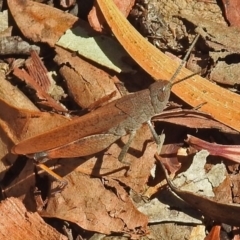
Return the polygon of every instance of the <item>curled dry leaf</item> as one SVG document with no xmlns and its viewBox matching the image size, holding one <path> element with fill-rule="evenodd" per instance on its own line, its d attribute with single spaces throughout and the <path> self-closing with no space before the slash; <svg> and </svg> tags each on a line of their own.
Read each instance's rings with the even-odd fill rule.
<svg viewBox="0 0 240 240">
<path fill-rule="evenodd" d="M 68 185 L 61 193 L 57 193 L 54 198 L 49 198 L 46 214 L 44 212 L 40 215 L 48 217 L 55 217 L 76 223 L 81 227 L 87 230 L 108 234 L 115 232 L 127 233 L 131 235 L 141 235 L 146 233 L 147 229 L 148 218 L 137 210 L 134 206 L 131 200 L 125 192 L 124 188 L 117 182 L 113 180 L 104 181 L 106 185 L 98 179 L 87 176 L 76 172 L 73 172 L 65 178 L 67 179 Z"/>
<path fill-rule="evenodd" d="M 161 164 L 162 167 L 164 171 L 166 179 L 171 190 L 181 198 L 188 203 L 193 207 L 198 209 L 206 216 L 213 220 L 217 223 L 225 223 L 234 226 L 239 226 L 240 224 L 239 216 L 240 212 L 240 206 L 236 204 L 228 204 L 216 202 L 207 198 L 203 196 L 198 195 L 188 191 L 181 190 L 175 186 L 173 182 L 170 179 L 166 170 L 163 164 Z"/>
<path fill-rule="evenodd" d="M 54 60 L 55 60 L 60 67 L 60 73 L 64 78 L 67 84 L 70 96 L 72 96 L 76 103 L 83 108 L 88 108 L 92 104 L 105 96 L 114 92 L 118 92 L 116 95 L 111 101 L 120 97 L 120 95 L 110 75 L 106 72 L 95 66 L 91 64 L 85 60 L 77 56 L 72 56 L 72 54 L 68 51 L 59 47 L 55 47 L 57 54 Z"/>
<path fill-rule="evenodd" d="M 70 14 L 65 13 L 57 9 L 50 6 L 33 1 L 25 0 L 21 1 L 15 0 L 8 0 L 8 6 L 15 21 L 24 36 L 30 39 L 35 42 L 42 42 L 47 43 L 53 47 L 58 40 L 64 33 L 68 29 L 72 27 L 74 23 L 79 19 Z"/>
<path fill-rule="evenodd" d="M 239 155 L 240 153 L 240 146 L 238 145 L 223 145 L 214 143 L 210 143 L 193 136 L 189 135 L 187 135 L 187 137 L 186 142 L 191 146 L 197 149 L 198 150 L 205 149 L 211 154 L 209 155 L 219 156 L 223 157 L 227 159 L 235 162 L 240 163 Z"/>
<path fill-rule="evenodd" d="M 177 157 L 177 153 L 180 147 L 174 144 L 170 144 L 166 145 L 163 145 L 160 155 L 158 160 L 160 159 L 161 161 L 169 172 L 172 174 L 174 174 L 181 168 L 181 164 L 178 160 Z"/>
<path fill-rule="evenodd" d="M 50 239 L 55 240 L 66 240 L 68 238 L 58 232 L 53 228 L 45 223 L 38 213 L 33 213 L 26 210 L 24 206 L 18 199 L 13 198 L 9 198 L 1 202 L 0 209 L 2 216 L 0 219 L 0 238 L 3 239 L 15 240 L 18 239 L 39 239 L 46 240 Z"/>
<path fill-rule="evenodd" d="M 178 108 L 176 109 L 163 111 L 163 112 L 153 117 L 153 121 L 161 121 L 179 125 L 184 126 L 191 128 L 202 129 L 208 128 L 212 128 L 219 129 L 220 131 L 229 133 L 238 134 L 238 132 L 219 122 L 212 118 L 209 114 L 196 110 L 190 110 Z"/>
</svg>

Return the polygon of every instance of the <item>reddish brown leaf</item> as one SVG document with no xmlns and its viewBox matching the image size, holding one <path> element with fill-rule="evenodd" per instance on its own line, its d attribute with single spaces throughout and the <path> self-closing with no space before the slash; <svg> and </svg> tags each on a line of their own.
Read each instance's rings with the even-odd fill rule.
<svg viewBox="0 0 240 240">
<path fill-rule="evenodd" d="M 16 108 L 8 104 L 4 101 L 0 99 L 0 126 L 5 132 L 8 136 L 15 144 L 27 138 L 38 135 L 39 134 L 48 131 L 53 128 L 63 124 L 70 121 L 70 119 L 58 114 L 44 112 L 36 111 L 32 111 L 24 109 Z"/>
<path fill-rule="evenodd" d="M 0 238 L 3 239 L 13 240 L 28 239 L 35 239 L 50 240 L 48 239 L 57 240 L 67 240 L 67 238 L 45 223 L 38 213 L 33 213 L 26 210 L 24 206 L 18 199 L 13 198 L 9 198 L 1 202 L 0 207 L 1 214 L 0 223 Z"/>
<path fill-rule="evenodd" d="M 225 13 L 226 17 L 228 20 L 231 26 L 235 26 L 240 27 L 240 2 L 237 0 L 230 0 L 232 1 L 226 0 L 222 0 L 224 9 L 225 9 Z"/>
<path fill-rule="evenodd" d="M 102 98 L 111 93 L 115 92 L 117 93 L 115 97 L 111 99 L 111 101 L 120 97 L 120 95 L 113 81 L 113 77 L 110 76 L 110 74 L 103 70 L 102 70 L 83 59 L 77 56 L 72 56 L 72 54 L 66 50 L 59 47 L 56 47 L 57 54 L 54 60 L 61 66 L 60 72 L 66 81 L 69 91 L 69 95 L 73 97 L 77 104 L 83 108 L 88 108 L 92 104 Z"/>
<path fill-rule="evenodd" d="M 177 158 L 177 152 L 180 147 L 173 144 L 169 144 L 167 145 L 163 145 L 161 152 L 161 153 L 158 160 L 160 159 L 161 161 L 169 172 L 173 174 L 175 174 L 181 167 L 181 162 L 180 164 Z"/>
<path fill-rule="evenodd" d="M 191 205 L 193 207 L 198 209 L 206 216 L 218 223 L 224 223 L 229 224 L 235 226 L 239 226 L 240 224 L 239 216 L 240 212 L 240 206 L 237 204 L 232 204 L 222 203 L 216 202 L 205 197 L 195 194 L 191 192 L 178 189 L 172 182 L 169 177 L 167 172 L 163 164 L 161 164 L 162 167 L 164 171 L 168 184 L 172 191 L 185 201 Z M 156 156 L 155 154 L 156 158 L 158 158 L 157 154 Z"/>
<path fill-rule="evenodd" d="M 197 150 L 206 149 L 210 154 L 211 155 L 224 157 L 224 158 L 240 163 L 239 155 L 240 153 L 240 146 L 238 145 L 223 145 L 214 143 L 210 143 L 195 137 L 190 135 L 187 135 L 188 137 L 186 141 L 189 145 L 197 149 Z"/>
<path fill-rule="evenodd" d="M 138 193 L 144 191 L 145 185 L 148 180 L 150 174 L 150 170 L 153 168 L 155 160 L 153 157 L 153 153 L 156 152 L 157 148 L 156 143 L 152 141 L 152 135 L 147 125 L 145 125 L 140 129 L 139 129 L 133 141 L 127 154 L 126 153 L 125 161 L 130 163 L 130 166 L 122 163 L 118 161 L 118 157 L 122 148 L 127 141 L 129 136 L 125 136 L 120 140 L 112 144 L 107 151 L 98 154 L 85 160 L 81 159 L 60 159 L 55 163 L 52 159 L 51 163 L 56 166 L 56 164 L 60 164 L 61 167 L 58 172 L 59 175 L 63 176 L 75 169 L 79 172 L 97 177 L 107 176 L 108 178 L 115 179 L 125 184 Z"/>
<path fill-rule="evenodd" d="M 57 193 L 54 198 L 49 199 L 48 205 L 46 211 L 47 212 L 46 217 L 55 217 L 76 223 L 83 228 L 92 231 L 100 232 L 105 234 L 109 234 L 112 232 L 123 232 L 135 235 L 136 234 L 141 235 L 146 233 L 148 218 L 137 210 L 128 196 L 123 187 L 120 186 L 119 183 L 113 180 L 102 181 L 99 179 L 90 177 L 76 172 L 73 172 L 65 178 L 67 179 L 68 185 L 61 193 Z"/>
<path fill-rule="evenodd" d="M 74 23 L 79 19 L 70 14 L 61 11 L 57 9 L 50 6 L 33 1 L 24 0 L 20 1 L 16 0 L 8 0 L 8 6 L 15 21 L 24 36 L 36 42 L 43 42 L 47 43 L 52 47 L 64 33 L 67 29 L 71 28 Z"/>
<path fill-rule="evenodd" d="M 190 110 L 177 108 L 177 109 L 170 110 L 164 111 L 151 119 L 154 121 L 160 121 L 167 122 L 184 126 L 191 128 L 197 128 L 195 129 L 206 128 L 215 128 L 220 130 L 224 132 L 233 133 L 239 133 L 234 130 L 219 122 L 214 119 L 209 115 L 205 113 L 195 110 Z"/>
</svg>

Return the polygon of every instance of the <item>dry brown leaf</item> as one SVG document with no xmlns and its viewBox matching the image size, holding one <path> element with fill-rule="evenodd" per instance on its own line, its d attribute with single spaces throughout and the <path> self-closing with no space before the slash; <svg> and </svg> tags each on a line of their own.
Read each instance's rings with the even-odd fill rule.
<svg viewBox="0 0 240 240">
<path fill-rule="evenodd" d="M 68 29 L 72 27 L 74 23 L 79 19 L 70 14 L 61 11 L 57 9 L 50 6 L 33 1 L 25 0 L 21 1 L 15 0 L 8 0 L 8 6 L 15 21 L 24 36 L 36 42 L 42 42 L 47 43 L 52 47 L 64 33 Z"/>
<path fill-rule="evenodd" d="M 70 121 L 70 119 L 58 114 L 43 112 L 36 111 L 32 111 L 24 109 L 16 108 L 8 104 L 4 101 L 0 99 L 0 125 L 5 132 L 12 141 L 16 144 L 24 139 L 32 137 L 40 134 L 41 133 L 49 131 L 51 129 L 59 126 Z"/>
<path fill-rule="evenodd" d="M 225 15 L 231 26 L 235 26 L 240 27 L 240 2 L 237 0 L 226 1 L 228 0 L 222 0 L 224 9 L 225 9 Z"/>
<path fill-rule="evenodd" d="M 219 129 L 220 131 L 229 133 L 238 134 L 238 132 L 219 122 L 213 119 L 209 114 L 201 112 L 202 111 L 183 109 L 181 109 L 177 108 L 179 109 L 168 110 L 164 111 L 161 113 L 157 115 L 152 118 L 152 121 L 161 121 L 175 124 L 192 128 L 200 129 L 213 128 Z"/>
<path fill-rule="evenodd" d="M 181 168 L 181 164 L 178 160 L 177 157 L 177 153 L 180 147 L 174 144 L 166 144 L 168 145 L 163 145 L 160 155 L 158 161 L 161 160 L 161 161 L 169 172 L 172 174 L 174 174 Z"/>
<path fill-rule="evenodd" d="M 5 79 L 5 75 L 4 73 L 0 71 L 0 99 L 4 100 L 6 103 L 15 107 L 18 108 L 26 109 L 34 111 L 39 111 L 37 107 L 30 101 L 28 97 L 23 94 L 19 89 L 12 85 L 9 81 Z"/>
<path fill-rule="evenodd" d="M 188 203 L 193 207 L 198 209 L 206 216 L 213 220 L 217 223 L 224 223 L 235 226 L 239 226 L 240 224 L 239 216 L 240 212 L 240 206 L 237 204 L 220 203 L 215 201 L 211 200 L 208 198 L 202 196 L 189 191 L 180 190 L 180 189 L 176 187 L 170 179 L 166 170 L 163 164 L 161 164 L 162 167 L 164 171 L 168 184 L 172 191 L 176 194 L 182 199 Z M 157 154 L 155 156 L 158 158 Z"/>
<path fill-rule="evenodd" d="M 9 183 L 3 185 L 4 181 L 3 180 L 2 187 L 2 193 L 5 199 L 6 198 L 11 197 L 15 197 L 22 201 L 27 209 L 30 211 L 35 212 L 36 210 L 36 202 L 35 202 L 33 190 L 36 183 L 35 175 L 34 170 L 34 164 L 32 160 L 29 160 L 24 157 L 20 157 L 17 161 L 27 161 L 24 167 L 20 173 Z"/>
<path fill-rule="evenodd" d="M 109 234 L 112 232 L 123 232 L 135 235 L 139 234 L 140 235 L 146 233 L 147 229 L 148 218 L 137 210 L 128 196 L 123 187 L 119 185 L 119 183 L 113 180 L 106 180 L 102 182 L 100 179 L 94 178 L 77 172 L 73 172 L 65 178 L 68 182 L 68 186 L 60 193 L 56 193 L 55 197 L 49 199 L 46 213 L 42 213 L 42 216 L 51 217 L 55 217 L 76 223 L 78 225 L 87 230 L 100 232 L 105 234 Z"/>
<path fill-rule="evenodd" d="M 0 223 L 0 238 L 3 239 L 14 240 L 31 239 L 35 239 L 50 240 L 48 239 L 57 240 L 67 240 L 67 238 L 45 223 L 38 213 L 33 213 L 26 210 L 24 206 L 18 199 L 13 198 L 9 198 L 1 202 L 0 207 L 1 214 Z"/>
<path fill-rule="evenodd" d="M 106 72 L 91 64 L 85 60 L 77 56 L 73 56 L 70 52 L 60 47 L 55 48 L 57 54 L 54 60 L 61 66 L 60 71 L 66 82 L 69 90 L 69 95 L 73 97 L 77 104 L 83 108 L 88 108 L 89 106 L 103 97 L 113 92 L 117 92 L 117 94 L 111 101 L 120 97 L 120 95 L 115 85 L 111 76 Z"/>
</svg>

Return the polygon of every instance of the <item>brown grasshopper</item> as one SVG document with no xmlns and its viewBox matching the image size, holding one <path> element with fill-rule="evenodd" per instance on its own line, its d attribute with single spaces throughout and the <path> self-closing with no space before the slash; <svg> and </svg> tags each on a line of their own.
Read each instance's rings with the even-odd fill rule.
<svg viewBox="0 0 240 240">
<path fill-rule="evenodd" d="M 67 124 L 56 128 L 50 131 L 25 140 L 13 147 L 12 152 L 16 154 L 28 155 L 36 160 L 43 159 L 62 158 L 86 156 L 99 152 L 105 149 L 118 139 L 125 135 L 130 134 L 128 142 L 122 150 L 119 156 L 119 160 L 122 161 L 128 149 L 137 129 L 139 129 L 143 123 L 147 122 L 157 142 L 159 143 L 158 137 L 154 130 L 150 120 L 155 115 L 163 111 L 169 99 L 172 86 L 178 82 L 173 83 L 173 81 L 176 77 L 196 42 L 199 36 L 197 36 L 193 42 L 182 62 L 172 77 L 170 81 L 157 81 L 151 85 L 148 89 L 127 95 L 74 120 Z"/>
</svg>

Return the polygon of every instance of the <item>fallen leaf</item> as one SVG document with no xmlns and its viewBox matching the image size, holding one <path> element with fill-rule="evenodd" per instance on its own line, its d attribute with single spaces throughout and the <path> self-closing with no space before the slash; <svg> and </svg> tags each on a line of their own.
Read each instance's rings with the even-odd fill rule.
<svg viewBox="0 0 240 240">
<path fill-rule="evenodd" d="M 60 176 L 64 176 L 74 170 L 96 177 L 103 177 L 111 179 L 115 179 L 121 182 L 132 189 L 136 192 L 139 193 L 143 191 L 150 175 L 150 171 L 153 166 L 155 161 L 152 157 L 157 148 L 156 143 L 152 141 L 152 135 L 147 125 L 143 125 L 138 131 L 132 143 L 128 152 L 125 157 L 124 161 L 130 163 L 130 165 L 119 162 L 118 157 L 120 153 L 122 148 L 127 141 L 130 136 L 125 136 L 121 139 L 111 145 L 107 150 L 93 156 L 83 158 L 65 159 L 60 159 L 56 161 L 50 160 L 48 164 L 54 165 L 55 167 L 60 166 L 58 170 L 56 171 Z"/>
<path fill-rule="evenodd" d="M 239 226 L 240 222 L 238 217 L 240 213 L 240 206 L 237 204 L 233 204 L 221 203 L 213 201 L 203 196 L 198 195 L 188 191 L 181 190 L 174 185 L 172 181 L 171 181 L 165 168 L 163 164 L 161 164 L 162 167 L 164 171 L 168 184 L 172 191 L 176 194 L 182 199 L 188 203 L 193 207 L 199 209 L 204 215 L 205 216 L 213 220 L 217 223 L 224 223 L 235 226 Z"/>
<path fill-rule="evenodd" d="M 50 239 L 55 240 L 66 240 L 68 238 L 58 232 L 50 226 L 45 223 L 38 213 L 33 213 L 26 210 L 24 206 L 18 199 L 12 198 L 8 198 L 7 200 L 1 201 L 0 209 L 2 216 L 0 220 L 0 238 L 3 239 L 15 240 L 26 239 L 39 239 L 46 240 Z"/>
<path fill-rule="evenodd" d="M 233 0 L 229 1 L 225 0 L 222 0 L 224 9 L 225 11 L 225 15 L 231 26 L 235 26 L 240 27 L 240 15 L 239 13 L 240 9 L 240 5 L 238 0 Z"/>
<path fill-rule="evenodd" d="M 0 71 L 0 98 L 8 104 L 13 106 L 13 107 L 25 109 L 35 111 L 39 111 L 37 107 L 31 102 L 27 96 L 22 93 L 19 89 L 14 86 L 7 80 L 5 75 L 4 73 Z"/>
<path fill-rule="evenodd" d="M 86 109 L 92 104 L 107 95 L 113 92 L 117 93 L 115 97 L 109 100 L 114 100 L 120 97 L 119 92 L 116 87 L 111 76 L 106 71 L 102 70 L 83 59 L 77 56 L 73 57 L 71 53 L 68 51 L 57 46 L 55 49 L 57 53 L 56 57 L 54 59 L 60 67 L 60 73 L 64 78 L 67 84 L 68 88 L 69 94 L 79 106 Z"/>
<path fill-rule="evenodd" d="M 33 1 L 25 0 L 21 1 L 15 0 L 8 0 L 8 6 L 15 21 L 21 31 L 25 37 L 30 39 L 35 42 L 42 42 L 47 43 L 53 47 L 58 40 L 64 33 L 67 29 L 71 28 L 78 19 L 72 15 L 59 10 L 50 6 Z"/>
<path fill-rule="evenodd" d="M 68 182 L 68 186 L 60 193 L 56 193 L 55 197 L 49 199 L 46 213 L 42 213 L 41 216 L 51 217 L 55 217 L 63 219 L 66 221 L 70 221 L 75 223 L 86 230 L 95 231 L 106 234 L 110 234 L 112 232 L 118 232 L 136 235 L 146 234 L 148 218 L 136 209 L 122 186 L 117 182 L 113 180 L 109 180 L 101 182 L 101 180 L 96 178 L 91 178 L 88 176 L 77 172 L 73 172 L 65 178 Z"/>
<path fill-rule="evenodd" d="M 152 118 L 152 121 L 166 122 L 183 126 L 190 128 L 202 129 L 211 128 L 219 129 L 220 131 L 229 133 L 238 134 L 238 132 L 221 123 L 217 121 L 208 114 L 197 110 L 191 110 L 178 108 L 176 109 L 163 111 L 163 112 L 157 115 Z"/>
<path fill-rule="evenodd" d="M 187 135 L 188 137 L 186 141 L 189 145 L 197 149 L 197 150 L 204 149 L 208 150 L 209 153 L 214 156 L 220 156 L 232 161 L 239 163 L 240 163 L 239 155 L 240 151 L 240 146 L 238 145 L 223 145 L 214 143 L 210 143 L 195 137 L 190 135 Z"/>
<path fill-rule="evenodd" d="M 214 165 L 207 173 L 204 167 L 206 163 L 206 159 L 209 155 L 208 151 L 204 150 L 203 150 L 199 152 L 194 156 L 191 166 L 185 171 L 177 175 L 173 181 L 175 186 L 180 187 L 182 191 L 183 190 L 190 191 L 194 193 L 199 193 L 197 194 L 209 197 L 214 197 L 215 195 L 213 191 L 213 187 L 218 187 L 226 178 L 226 174 L 227 174 L 225 165 L 221 163 L 222 164 L 218 164 Z"/>
<path fill-rule="evenodd" d="M 64 48 L 73 52 L 77 52 L 80 55 L 102 66 L 115 71 L 119 73 L 122 72 L 134 72 L 133 68 L 129 64 L 123 61 L 129 56 L 119 43 L 110 37 L 100 34 L 94 31 L 84 22 L 79 20 L 81 24 L 66 31 L 66 32 L 59 40 L 56 45 Z M 111 50 L 114 49 L 114 51 Z"/>
<path fill-rule="evenodd" d="M 40 134 L 48 131 L 65 123 L 70 122 L 70 119 L 58 114 L 44 112 L 36 111 L 32 111 L 24 109 L 16 108 L 8 104 L 4 101 L 0 99 L 0 107 L 2 111 L 0 111 L 0 125 L 7 134 L 10 139 L 16 144 L 26 139 Z"/>
</svg>

